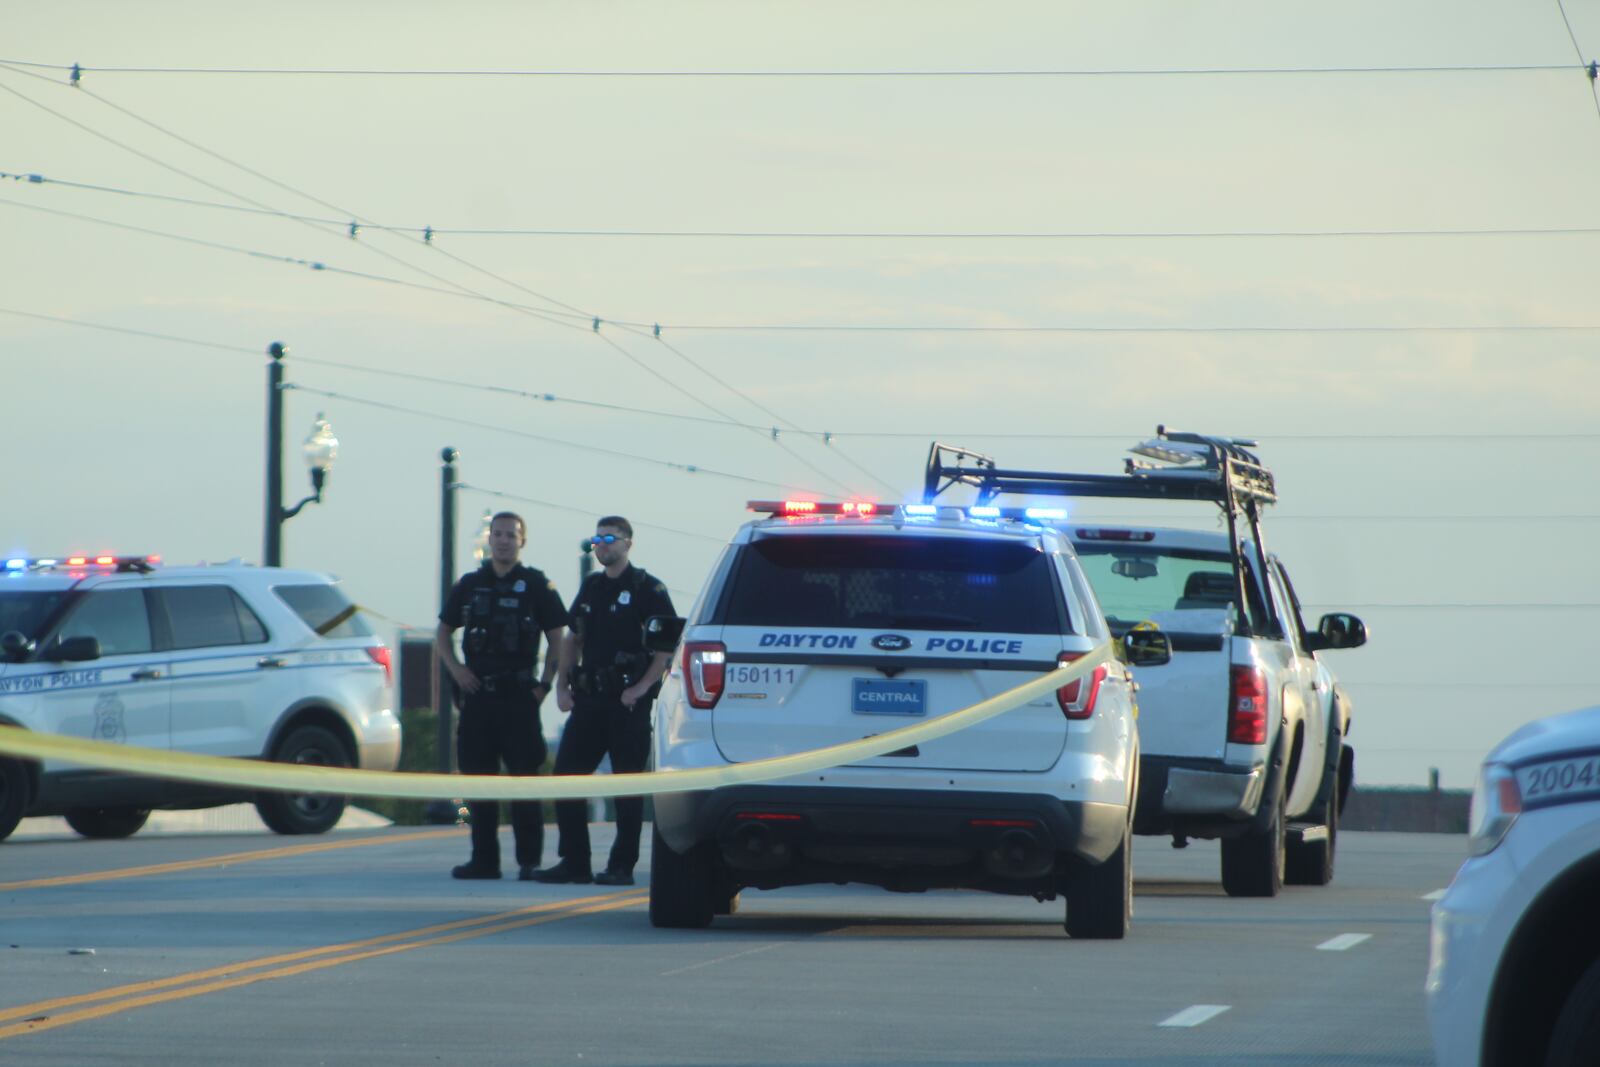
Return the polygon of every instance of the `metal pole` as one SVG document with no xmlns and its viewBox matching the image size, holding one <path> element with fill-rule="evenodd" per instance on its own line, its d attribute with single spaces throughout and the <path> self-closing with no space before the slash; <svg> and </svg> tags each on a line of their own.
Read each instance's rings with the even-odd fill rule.
<svg viewBox="0 0 1600 1067">
<path fill-rule="evenodd" d="M 457 471 L 455 465 L 459 455 L 454 448 L 446 447 L 441 452 L 440 603 L 442 613 L 456 578 L 455 545 Z M 454 769 L 453 738 L 453 687 L 436 654 L 433 658 L 433 700 L 437 715 L 436 770 L 440 773 L 451 774 Z M 456 806 L 447 800 L 435 800 L 428 803 L 425 816 L 430 823 L 453 823 L 456 819 Z"/>
<path fill-rule="evenodd" d="M 271 360 L 268 366 L 265 511 L 263 562 L 265 566 L 281 566 L 283 509 L 282 502 L 282 426 L 283 358 L 287 350 L 281 342 L 273 342 L 267 350 Z"/>
<path fill-rule="evenodd" d="M 579 567 L 580 587 L 593 570 L 594 562 L 592 552 L 593 544 L 586 539 L 580 543 L 580 554 Z"/>
</svg>

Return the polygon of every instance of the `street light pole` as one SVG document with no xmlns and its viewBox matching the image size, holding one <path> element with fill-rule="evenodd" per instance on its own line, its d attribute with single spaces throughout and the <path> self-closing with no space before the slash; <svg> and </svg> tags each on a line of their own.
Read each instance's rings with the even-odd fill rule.
<svg viewBox="0 0 1600 1067">
<path fill-rule="evenodd" d="M 282 408 L 283 358 L 287 350 L 281 342 L 273 342 L 269 347 L 267 411 L 265 522 L 263 561 L 266 566 L 281 566 L 282 486 Z"/>
<path fill-rule="evenodd" d="M 454 448 L 446 447 L 441 452 L 440 594 L 439 599 L 441 617 L 456 579 L 455 544 L 457 470 L 455 464 L 460 455 Z M 453 718 L 453 687 L 436 654 L 433 658 L 434 702 L 437 718 L 436 769 L 439 773 L 448 774 L 454 771 L 452 722 Z M 446 824 L 456 822 L 457 806 L 446 800 L 438 799 L 429 802 L 424 815 L 429 823 Z"/>
</svg>

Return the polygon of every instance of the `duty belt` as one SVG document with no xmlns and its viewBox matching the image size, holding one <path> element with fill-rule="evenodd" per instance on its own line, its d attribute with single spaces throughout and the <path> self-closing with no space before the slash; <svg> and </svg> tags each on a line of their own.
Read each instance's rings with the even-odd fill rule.
<svg viewBox="0 0 1600 1067">
<path fill-rule="evenodd" d="M 534 685 L 533 670 L 529 669 L 501 672 L 480 676 L 481 690 L 488 693 L 510 692 L 519 689 L 525 688 L 531 691 Z"/>
</svg>

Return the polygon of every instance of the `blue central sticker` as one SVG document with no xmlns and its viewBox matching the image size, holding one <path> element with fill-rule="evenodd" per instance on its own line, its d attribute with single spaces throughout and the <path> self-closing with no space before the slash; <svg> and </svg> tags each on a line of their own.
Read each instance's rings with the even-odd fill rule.
<svg viewBox="0 0 1600 1067">
<path fill-rule="evenodd" d="M 887 714 L 921 716 L 926 714 L 926 682 L 922 680 L 904 680 L 857 678 L 852 680 L 852 712 L 860 714 Z"/>
</svg>

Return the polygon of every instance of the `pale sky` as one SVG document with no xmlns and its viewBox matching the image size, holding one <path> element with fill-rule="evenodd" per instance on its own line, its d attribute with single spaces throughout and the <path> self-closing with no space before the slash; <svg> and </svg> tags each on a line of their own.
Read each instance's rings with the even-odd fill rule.
<svg viewBox="0 0 1600 1067">
<path fill-rule="evenodd" d="M 1005 465 L 1109 472 L 1155 424 L 1256 438 L 1281 487 L 1267 533 L 1315 613 L 1347 607 L 1367 619 L 1372 645 L 1329 657 L 1353 696 L 1360 781 L 1466 787 L 1484 751 L 1522 721 L 1596 702 L 1590 638 L 1599 619 L 1600 313 L 1593 296 L 1599 233 L 1444 234 L 1439 231 L 1599 229 L 1600 111 L 1557 3 L 734 3 L 310 4 L 72 3 L 0 6 L 0 172 L 47 177 L 42 184 L 0 179 L 1 309 L 210 342 L 213 349 L 1 313 L 0 553 L 153 552 L 172 562 L 261 558 L 266 345 L 288 344 L 286 499 L 306 487 L 297 445 L 323 410 L 343 443 L 325 500 L 285 526 L 285 563 L 338 573 L 355 599 L 391 619 L 430 626 L 437 610 L 439 448 L 458 447 L 465 483 L 576 510 L 461 492 L 461 570 L 484 508 L 520 509 L 533 527 L 525 558 L 575 593 L 578 543 L 599 513 L 623 512 L 639 526 L 634 555 L 688 605 L 748 500 L 801 489 L 913 500 L 932 438 L 983 448 Z M 453 77 L 108 72 L 108 67 L 506 71 L 1259 71 L 962 77 Z M 462 235 L 448 229 L 1032 234 L 1124 236 L 835 238 Z M 1112 327 L 1124 332 L 708 331 L 705 326 Z M 1584 62 L 1600 54 L 1600 1 L 1565 3 Z M 433 246 L 370 228 L 348 237 L 349 220 L 440 229 Z M 403 373 L 569 398 L 547 402 L 402 378 Z M 336 226 L 155 199 L 151 194 L 334 220 Z M 569 403 L 570 399 L 749 424 L 744 429 Z M 1152 509 L 1098 505 L 1080 513 L 1165 521 Z M 71 214 L 227 246 L 207 247 L 67 216 Z M 1167 516 L 1210 528 L 1214 514 L 1192 507 Z M 662 323 L 661 341 L 617 323 Z M 55 65 L 84 65 L 81 90 Z"/>
</svg>

